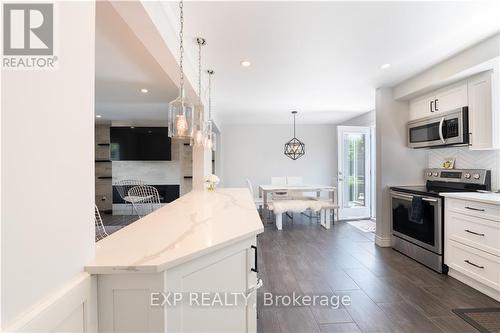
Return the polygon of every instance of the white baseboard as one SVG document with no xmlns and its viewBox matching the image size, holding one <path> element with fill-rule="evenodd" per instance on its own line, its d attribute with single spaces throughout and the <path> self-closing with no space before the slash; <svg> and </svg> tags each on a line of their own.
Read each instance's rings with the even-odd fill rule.
<svg viewBox="0 0 500 333">
<path fill-rule="evenodd" d="M 97 332 L 97 289 L 96 278 L 86 273 L 82 272 L 57 291 L 52 294 L 15 319 L 3 332 Z"/>
<path fill-rule="evenodd" d="M 392 241 L 390 236 L 388 237 L 380 237 L 379 235 L 375 235 L 375 244 L 380 247 L 391 247 L 392 245 Z"/>
<path fill-rule="evenodd" d="M 485 285 L 470 277 L 454 269 L 450 268 L 448 274 L 450 276 L 473 288 L 490 297 L 500 302 L 500 291 L 493 288 Z"/>
</svg>

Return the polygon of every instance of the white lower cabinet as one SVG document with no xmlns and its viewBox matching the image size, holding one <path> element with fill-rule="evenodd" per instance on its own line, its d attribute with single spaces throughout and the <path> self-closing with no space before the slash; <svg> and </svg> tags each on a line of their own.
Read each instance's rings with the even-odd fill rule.
<svg viewBox="0 0 500 333">
<path fill-rule="evenodd" d="M 162 272 L 154 273 L 106 274 L 98 276 L 99 332 L 256 332 L 257 321 L 256 306 L 256 294 L 257 276 L 254 270 L 256 254 L 256 237 L 251 237 L 208 254 L 175 266 Z M 157 305 L 167 300 L 163 306 Z"/>
<path fill-rule="evenodd" d="M 445 248 L 444 259 L 449 268 L 449 275 L 495 299 L 500 301 L 500 206 L 451 198 L 446 198 L 445 227 Z"/>
</svg>

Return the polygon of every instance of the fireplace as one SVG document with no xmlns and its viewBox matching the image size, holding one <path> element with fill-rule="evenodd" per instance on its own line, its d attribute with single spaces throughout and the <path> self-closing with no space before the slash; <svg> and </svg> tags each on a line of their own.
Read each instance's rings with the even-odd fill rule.
<svg viewBox="0 0 500 333">
<path fill-rule="evenodd" d="M 180 185 L 149 185 L 154 187 L 158 190 L 160 198 L 160 203 L 169 203 L 179 198 L 180 192 Z M 113 204 L 126 204 L 126 202 L 121 198 L 115 185 L 113 185 Z"/>
</svg>

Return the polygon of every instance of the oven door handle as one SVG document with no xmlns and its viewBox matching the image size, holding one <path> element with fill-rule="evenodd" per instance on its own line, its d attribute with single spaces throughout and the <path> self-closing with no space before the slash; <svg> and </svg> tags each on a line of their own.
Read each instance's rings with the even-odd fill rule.
<svg viewBox="0 0 500 333">
<path fill-rule="evenodd" d="M 412 200 L 413 198 L 413 196 L 411 195 L 402 194 L 397 192 L 391 192 L 391 194 L 394 198 L 395 197 L 403 199 Z M 438 199 L 430 198 L 426 197 L 422 197 L 423 202 L 424 201 L 431 202 L 438 202 Z"/>
<path fill-rule="evenodd" d="M 442 143 L 446 143 L 446 140 L 444 138 L 443 131 L 443 127 L 445 119 L 446 118 L 442 117 L 439 124 L 439 133 L 440 141 L 441 139 Z"/>
</svg>

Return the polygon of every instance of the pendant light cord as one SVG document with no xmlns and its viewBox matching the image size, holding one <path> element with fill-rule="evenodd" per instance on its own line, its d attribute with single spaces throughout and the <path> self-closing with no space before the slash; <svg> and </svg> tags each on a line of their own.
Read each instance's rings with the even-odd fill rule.
<svg viewBox="0 0 500 333">
<path fill-rule="evenodd" d="M 208 89 L 209 93 L 209 98 L 208 102 L 209 110 L 209 121 L 213 120 L 212 119 L 212 103 L 211 94 L 212 80 L 212 76 L 214 73 L 214 71 L 212 70 L 208 70 L 209 78 L 209 85 Z"/>
<path fill-rule="evenodd" d="M 202 42 L 200 38 L 199 37 L 197 41 L 198 43 L 198 92 L 199 104 L 201 104 L 201 52 Z"/>
<path fill-rule="evenodd" d="M 294 116 L 294 139 L 296 136 L 296 114 L 292 115 Z"/>
<path fill-rule="evenodd" d="M 183 44 L 184 28 L 184 17 L 183 6 L 183 2 L 182 0 L 179 2 L 180 16 L 180 30 L 179 34 L 180 42 L 180 62 L 179 60 L 180 66 L 180 89 L 181 101 L 183 101 L 184 89 L 184 79 L 183 62 L 183 58 L 184 48 Z"/>
</svg>

